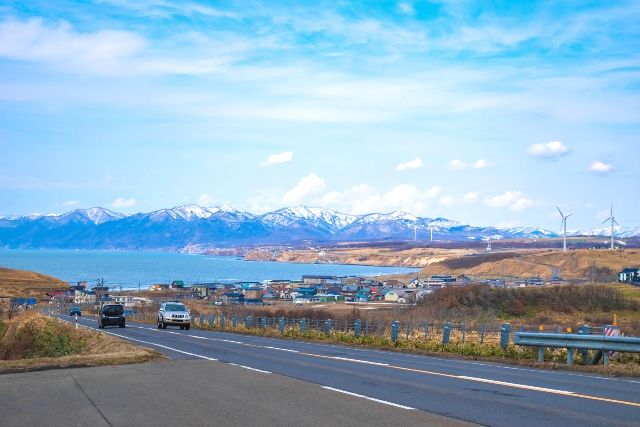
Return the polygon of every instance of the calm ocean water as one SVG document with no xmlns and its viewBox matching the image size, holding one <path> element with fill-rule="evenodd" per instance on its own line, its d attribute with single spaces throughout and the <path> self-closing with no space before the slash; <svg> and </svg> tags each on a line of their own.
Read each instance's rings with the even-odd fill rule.
<svg viewBox="0 0 640 427">
<path fill-rule="evenodd" d="M 182 280 L 189 284 L 219 281 L 261 281 L 271 279 L 286 279 L 295 280 L 306 274 L 346 276 L 354 275 L 367 276 L 386 274 L 405 273 L 419 270 L 411 268 L 323 264 L 304 264 L 246 261 L 237 257 L 207 256 L 160 252 L 60 250 L 0 250 L 0 266 L 33 271 L 51 275 L 68 282 L 87 281 L 92 285 L 99 279 L 104 278 L 106 286 L 120 286 L 128 288 L 144 287 L 154 283 L 169 283 L 175 280 Z"/>
</svg>

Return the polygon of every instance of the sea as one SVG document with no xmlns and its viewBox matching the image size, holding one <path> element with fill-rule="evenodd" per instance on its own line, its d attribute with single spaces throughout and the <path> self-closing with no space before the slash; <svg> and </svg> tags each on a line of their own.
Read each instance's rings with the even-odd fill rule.
<svg viewBox="0 0 640 427">
<path fill-rule="evenodd" d="M 92 287 L 103 279 L 105 286 L 127 289 L 144 289 L 153 284 L 160 283 L 170 283 L 175 280 L 182 280 L 185 284 L 250 281 L 259 282 L 278 279 L 287 280 L 299 280 L 304 275 L 361 276 L 370 276 L 411 273 L 420 270 L 415 268 L 333 264 L 311 264 L 253 261 L 246 261 L 241 257 L 219 256 L 211 256 L 165 252 L 90 250 L 10 250 L 2 249 L 0 253 L 0 267 L 29 270 L 53 276 L 69 283 L 85 281 Z"/>
</svg>

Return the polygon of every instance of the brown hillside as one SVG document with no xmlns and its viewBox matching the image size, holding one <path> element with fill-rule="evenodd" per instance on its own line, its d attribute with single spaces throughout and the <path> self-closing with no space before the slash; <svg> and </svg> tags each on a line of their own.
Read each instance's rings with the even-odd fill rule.
<svg viewBox="0 0 640 427">
<path fill-rule="evenodd" d="M 46 275 L 29 271 L 11 269 L 0 267 L 0 297 L 28 297 L 45 298 L 48 291 L 61 290 L 65 290 L 69 288 L 67 283 L 51 276 Z"/>
<path fill-rule="evenodd" d="M 633 267 L 640 266 L 640 249 L 610 251 L 606 250 L 584 250 L 570 251 L 566 253 L 558 250 L 529 251 L 523 252 L 519 251 L 478 255 L 456 258 L 451 258 L 431 265 L 423 269 L 419 275 L 446 274 L 466 274 L 474 276 L 495 276 L 528 277 L 533 276 L 550 277 L 553 269 L 559 269 L 562 277 L 569 279 L 591 279 L 594 265 L 597 281 L 614 281 L 618 271 L 626 267 Z"/>
</svg>

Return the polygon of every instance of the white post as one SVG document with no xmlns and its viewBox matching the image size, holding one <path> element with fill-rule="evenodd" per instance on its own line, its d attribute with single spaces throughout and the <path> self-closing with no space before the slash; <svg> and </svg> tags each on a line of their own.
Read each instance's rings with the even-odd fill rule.
<svg viewBox="0 0 640 427">
<path fill-rule="evenodd" d="M 75 327 L 77 330 L 78 326 L 78 317 L 77 312 L 74 316 L 75 320 Z"/>
</svg>

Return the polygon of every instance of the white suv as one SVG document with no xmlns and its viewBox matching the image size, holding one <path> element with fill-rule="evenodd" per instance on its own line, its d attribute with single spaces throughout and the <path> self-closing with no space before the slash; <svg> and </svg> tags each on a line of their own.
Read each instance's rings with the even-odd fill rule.
<svg viewBox="0 0 640 427">
<path fill-rule="evenodd" d="M 176 302 L 163 302 L 160 307 L 157 317 L 157 327 L 160 329 L 165 329 L 169 325 L 180 326 L 181 331 L 183 329 L 189 330 L 191 321 L 190 312 L 184 304 Z"/>
</svg>

